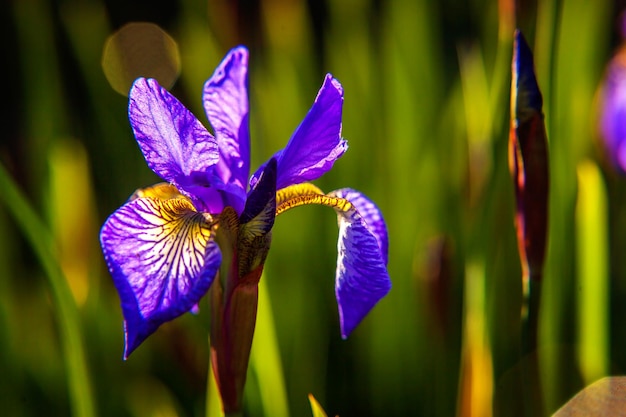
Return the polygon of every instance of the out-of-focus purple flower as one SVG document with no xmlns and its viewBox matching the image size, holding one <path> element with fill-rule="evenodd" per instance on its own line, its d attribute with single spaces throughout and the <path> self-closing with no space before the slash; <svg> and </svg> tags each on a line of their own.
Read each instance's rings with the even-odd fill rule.
<svg viewBox="0 0 626 417">
<path fill-rule="evenodd" d="M 203 87 L 203 102 L 207 117 L 214 130 L 214 136 L 184 106 L 153 79 L 138 78 L 132 86 L 129 97 L 129 118 L 136 139 L 149 167 L 166 182 L 138 191 L 105 221 L 100 237 L 105 258 L 121 300 L 126 334 L 125 358 L 162 324 L 194 308 L 213 284 L 211 344 L 216 376 L 222 392 L 230 390 L 236 407 L 239 403 L 254 328 L 258 283 L 271 240 L 271 231 L 275 216 L 292 207 L 304 204 L 319 204 L 336 208 L 340 228 L 336 277 L 336 293 L 343 337 L 347 337 L 361 320 L 390 289 L 391 285 L 386 266 L 388 241 L 385 223 L 379 210 L 369 199 L 355 190 L 343 189 L 325 194 L 309 183 L 324 174 L 348 148 L 341 136 L 343 93 L 342 85 L 328 73 L 311 108 L 284 148 L 277 152 L 250 177 L 250 142 L 248 126 L 248 51 L 242 46 L 230 51 Z M 234 381 L 231 388 L 223 386 Z"/>
<path fill-rule="evenodd" d="M 600 111 L 599 128 L 605 154 L 609 162 L 622 174 L 626 174 L 626 46 L 622 46 L 611 60 L 608 65 L 605 73 L 605 77 L 600 92 L 600 102 L 599 100 Z"/>
</svg>

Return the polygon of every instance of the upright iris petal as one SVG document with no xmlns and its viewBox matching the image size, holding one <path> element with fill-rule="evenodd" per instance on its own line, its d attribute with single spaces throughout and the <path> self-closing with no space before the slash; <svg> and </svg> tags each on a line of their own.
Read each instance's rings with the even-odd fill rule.
<svg viewBox="0 0 626 417">
<path fill-rule="evenodd" d="M 134 134 L 150 168 L 162 178 L 184 189 L 193 183 L 194 179 L 201 182 L 208 180 L 210 172 L 219 159 L 218 145 L 212 136 L 190 111 L 153 79 L 138 78 L 132 86 L 129 96 L 129 117 Z"/>
<path fill-rule="evenodd" d="M 225 184 L 231 185 L 231 203 L 239 213 L 242 209 L 245 201 L 245 193 L 249 174 L 250 144 L 248 124 L 248 114 L 247 77 L 248 51 L 241 46 L 232 50 L 218 67 L 210 79 L 205 83 L 203 93 L 203 103 L 208 118 L 215 131 L 220 157 L 216 167 L 218 177 Z"/>
<path fill-rule="evenodd" d="M 332 168 L 335 161 L 344 154 L 347 149 L 347 142 L 341 137 L 343 96 L 343 89 L 340 83 L 328 73 L 315 101 L 302 122 L 296 130 L 285 148 L 277 152 L 274 156 L 277 160 L 278 170 L 277 189 L 317 179 Z M 262 165 L 251 178 L 252 186 L 258 179 L 258 175 L 264 170 Z"/>
</svg>

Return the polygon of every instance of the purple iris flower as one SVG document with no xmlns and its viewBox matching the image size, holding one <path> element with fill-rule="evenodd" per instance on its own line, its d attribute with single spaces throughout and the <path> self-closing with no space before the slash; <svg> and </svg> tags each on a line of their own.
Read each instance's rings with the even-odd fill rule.
<svg viewBox="0 0 626 417">
<path fill-rule="evenodd" d="M 267 235 L 261 249 L 249 243 L 246 252 L 267 252 L 274 217 L 292 207 L 307 204 L 319 204 L 334 207 L 338 215 L 339 231 L 336 289 L 342 336 L 347 337 L 361 320 L 390 289 L 391 285 L 386 266 L 388 241 L 384 219 L 375 204 L 357 190 L 343 189 L 326 194 L 308 182 L 322 176 L 348 148 L 341 136 L 343 93 L 342 85 L 329 74 L 325 78 L 313 105 L 286 145 L 250 176 L 250 136 L 248 126 L 249 107 L 247 86 L 248 50 L 238 46 L 229 52 L 203 88 L 203 105 L 215 135 L 210 133 L 194 115 L 153 79 L 138 78 L 129 93 L 129 119 L 136 139 L 148 165 L 165 183 L 139 190 L 104 222 L 100 237 L 105 258 L 121 300 L 125 329 L 125 358 L 162 324 L 192 310 L 209 289 L 227 258 L 244 256 L 218 244 L 220 230 L 231 230 L 225 224 L 225 213 L 236 213 L 235 223 L 247 225 L 248 236 Z M 264 253 L 253 267 L 264 262 Z M 248 244 L 240 239 L 237 248 Z"/>
</svg>

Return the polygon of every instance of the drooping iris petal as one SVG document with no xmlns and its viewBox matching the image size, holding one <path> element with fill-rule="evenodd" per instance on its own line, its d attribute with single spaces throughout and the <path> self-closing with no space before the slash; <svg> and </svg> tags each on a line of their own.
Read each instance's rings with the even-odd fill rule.
<svg viewBox="0 0 626 417">
<path fill-rule="evenodd" d="M 129 118 L 133 131 L 149 167 L 162 178 L 185 190 L 194 184 L 204 186 L 208 185 L 208 177 L 219 158 L 218 145 L 213 137 L 191 112 L 154 79 L 138 78 L 132 86 L 129 97 Z"/>
<path fill-rule="evenodd" d="M 230 51 L 215 71 L 211 78 L 205 83 L 203 93 L 203 103 L 208 119 L 215 131 L 220 154 L 220 159 L 216 167 L 217 174 L 224 183 L 236 185 L 245 191 L 250 168 L 250 143 L 248 121 L 249 108 L 248 99 L 247 79 L 248 51 L 243 47 L 239 47 Z M 245 192 L 240 197 L 245 199 Z"/>
<path fill-rule="evenodd" d="M 318 178 L 331 169 L 334 163 L 347 149 L 347 142 L 341 138 L 343 95 L 343 89 L 340 83 L 328 73 L 314 103 L 284 149 L 277 152 L 274 156 L 277 160 L 278 168 L 277 189 L 313 180 Z M 255 184 L 264 167 L 262 165 L 250 179 L 251 186 Z"/>
<path fill-rule="evenodd" d="M 346 338 L 381 298 L 387 294 L 392 286 L 386 267 L 388 240 L 386 226 L 379 210 L 372 201 L 358 191 L 346 188 L 325 194 L 317 187 L 309 183 L 303 183 L 289 186 L 279 190 L 276 196 L 276 211 L 277 215 L 296 207 L 304 205 L 317 204 L 334 208 L 338 216 L 339 232 L 336 278 L 336 294 L 339 310 L 342 337 Z"/>
<path fill-rule="evenodd" d="M 391 290 L 391 282 L 385 264 L 382 257 L 377 238 L 371 233 L 354 211 L 338 212 L 339 226 L 338 256 L 336 276 L 336 294 L 339 310 L 342 337 L 346 339 L 353 330 L 377 303 L 381 299 Z"/>
<path fill-rule="evenodd" d="M 221 260 L 220 250 L 211 237 L 211 226 L 207 214 L 197 213 L 189 199 L 182 197 L 165 200 L 147 197 L 138 198 L 127 203 L 110 216 L 102 228 L 100 238 L 105 258 L 120 297 L 125 323 L 126 342 L 124 355 L 125 359 L 144 340 L 162 324 L 192 309 L 208 290 L 218 270 Z"/>
<path fill-rule="evenodd" d="M 349 188 L 343 188 L 329 193 L 328 195 L 346 199 L 355 206 L 365 225 L 377 240 L 385 266 L 388 262 L 388 235 L 385 222 L 381 212 L 374 202 L 372 201 L 362 193 L 356 190 Z"/>
</svg>

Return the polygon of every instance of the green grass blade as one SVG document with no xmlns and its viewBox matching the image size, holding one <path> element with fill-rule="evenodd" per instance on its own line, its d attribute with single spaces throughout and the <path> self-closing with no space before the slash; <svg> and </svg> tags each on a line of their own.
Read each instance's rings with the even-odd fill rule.
<svg viewBox="0 0 626 417">
<path fill-rule="evenodd" d="M 606 375 L 609 370 L 609 303 L 608 296 L 609 280 L 607 255 L 608 251 L 607 203 L 606 192 L 599 169 L 593 162 L 585 161 L 578 166 L 578 199 L 576 208 L 577 262 L 578 283 L 577 287 L 578 303 L 578 359 L 585 384 L 587 385 Z"/>
<path fill-rule="evenodd" d="M 78 311 L 66 280 L 55 257 L 52 238 L 46 227 L 36 214 L 12 180 L 3 165 L 0 165 L 0 187 L 3 191 L 0 195 L 3 202 L 25 236 L 39 260 L 49 280 L 50 287 L 55 303 L 61 335 L 73 414 L 82 417 L 91 417 L 96 415 L 81 334 Z"/>
</svg>

